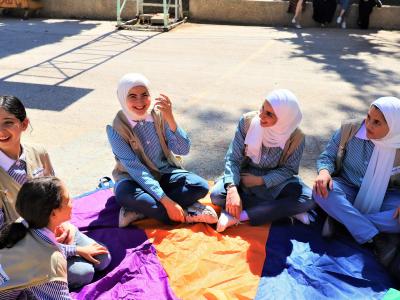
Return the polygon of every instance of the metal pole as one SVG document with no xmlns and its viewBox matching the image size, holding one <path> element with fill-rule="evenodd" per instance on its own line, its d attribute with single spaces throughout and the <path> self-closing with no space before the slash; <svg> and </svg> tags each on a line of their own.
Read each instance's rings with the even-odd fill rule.
<svg viewBox="0 0 400 300">
<path fill-rule="evenodd" d="M 163 8 L 164 16 L 163 14 L 164 18 L 164 29 L 166 29 L 168 25 L 168 18 L 167 14 L 168 12 L 167 8 L 167 4 L 166 0 L 163 0 Z"/>
<path fill-rule="evenodd" d="M 121 25 L 121 16 L 120 18 L 121 12 L 121 5 L 120 1 L 122 0 L 117 0 L 117 24 L 118 26 Z"/>
</svg>

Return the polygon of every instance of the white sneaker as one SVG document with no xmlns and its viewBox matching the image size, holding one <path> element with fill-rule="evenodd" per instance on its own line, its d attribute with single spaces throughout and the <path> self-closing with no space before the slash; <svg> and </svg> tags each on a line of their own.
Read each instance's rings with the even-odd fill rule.
<svg viewBox="0 0 400 300">
<path fill-rule="evenodd" d="M 293 16 L 293 19 L 291 21 L 292 24 L 296 24 L 297 23 L 295 18 Z"/>
<path fill-rule="evenodd" d="M 346 27 L 346 23 L 344 20 L 341 25 L 342 30 L 343 29 L 346 29 L 347 25 Z"/>
<path fill-rule="evenodd" d="M 215 211 L 212 207 L 204 205 L 198 202 L 197 202 L 184 210 L 186 211 L 185 222 L 188 223 L 196 223 L 200 222 L 209 224 L 213 224 L 217 223 L 218 219 L 218 217 Z"/>
<path fill-rule="evenodd" d="M 225 211 L 222 211 L 218 220 L 217 226 L 216 227 L 216 231 L 218 232 L 222 232 L 226 230 L 227 228 L 240 223 L 240 221 L 235 218 L 231 215 Z"/>
<path fill-rule="evenodd" d="M 336 21 L 338 25 L 339 24 L 342 22 L 342 17 L 340 16 L 338 16 Z"/>
<path fill-rule="evenodd" d="M 121 207 L 119 214 L 119 222 L 118 226 L 121 227 L 119 228 L 126 227 L 133 222 L 136 221 L 146 218 L 145 217 L 143 214 L 135 212 L 136 211 L 128 211 L 124 209 L 126 208 Z"/>
</svg>

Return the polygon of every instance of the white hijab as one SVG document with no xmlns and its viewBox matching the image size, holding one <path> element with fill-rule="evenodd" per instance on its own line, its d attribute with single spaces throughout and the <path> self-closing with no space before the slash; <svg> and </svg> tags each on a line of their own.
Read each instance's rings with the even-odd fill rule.
<svg viewBox="0 0 400 300">
<path fill-rule="evenodd" d="M 286 142 L 294 131 L 299 125 L 302 119 L 302 115 L 297 98 L 291 91 L 284 89 L 278 89 L 280 90 L 275 90 L 266 96 L 265 100 L 269 102 L 273 109 L 277 117 L 277 123 L 270 127 L 261 127 L 259 116 L 254 117 L 252 120 L 244 142 L 247 145 L 246 150 L 246 154 L 254 163 L 259 164 L 261 157 L 262 146 L 269 147 L 279 147 L 284 149 Z"/>
<path fill-rule="evenodd" d="M 385 118 L 389 128 L 389 132 L 384 138 L 377 140 L 371 139 L 375 146 L 359 191 L 355 200 L 354 205 L 359 211 L 365 214 L 379 212 L 381 208 L 384 197 L 386 193 L 392 170 L 396 153 L 396 150 L 400 148 L 400 99 L 393 97 L 382 97 L 370 104 L 375 106 L 381 111 Z"/>
<path fill-rule="evenodd" d="M 137 73 L 128 73 L 121 78 L 118 84 L 117 93 L 118 99 L 121 105 L 123 111 L 126 116 L 133 126 L 137 122 L 135 121 L 146 120 L 152 121 L 151 112 L 151 106 L 150 104 L 149 109 L 144 115 L 139 115 L 132 111 L 127 108 L 126 101 L 130 89 L 134 87 L 141 86 L 145 87 L 149 91 L 149 86 L 150 82 L 146 77 L 141 74 Z"/>
</svg>

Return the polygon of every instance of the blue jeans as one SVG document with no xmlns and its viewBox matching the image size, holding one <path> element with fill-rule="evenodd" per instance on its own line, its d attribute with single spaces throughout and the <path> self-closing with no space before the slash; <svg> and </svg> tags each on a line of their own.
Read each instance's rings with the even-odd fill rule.
<svg viewBox="0 0 400 300">
<path fill-rule="evenodd" d="M 207 181 L 199 176 L 190 172 L 183 170 L 175 171 L 173 173 L 163 174 L 158 182 L 167 196 L 177 203 L 184 209 L 195 203 L 198 200 L 206 196 L 209 189 Z M 129 211 L 134 211 L 142 214 L 148 217 L 156 219 L 167 224 L 171 223 L 166 210 L 162 204 L 151 195 L 142 189 L 142 188 L 139 184 L 132 180 L 125 180 L 118 183 L 115 192 L 116 200 L 119 205 Z"/>
<path fill-rule="evenodd" d="M 94 265 L 83 258 L 79 256 L 69 257 L 67 260 L 67 267 L 68 271 L 67 275 L 68 280 L 68 284 L 71 289 L 75 289 L 87 284 L 91 283 L 93 279 L 95 271 L 99 271 L 103 270 L 108 266 L 111 261 L 111 257 L 110 254 L 102 254 L 95 257 L 101 264 Z M 77 246 L 88 246 L 97 242 L 84 234 L 77 230 L 75 235 L 74 240 Z"/>
<path fill-rule="evenodd" d="M 304 184 L 296 182 L 291 182 L 284 187 L 275 199 L 264 185 L 248 189 L 240 187 L 238 188 L 239 194 L 242 200 L 243 209 L 247 212 L 251 225 L 259 225 L 275 221 L 282 218 L 305 212 L 313 208 L 315 204 L 311 197 L 311 189 Z M 211 197 L 212 203 L 225 209 L 226 196 L 227 192 L 224 186 L 223 179 L 219 179 L 211 191 Z"/>
<path fill-rule="evenodd" d="M 352 205 L 357 195 L 359 188 L 349 184 L 338 178 L 333 178 L 333 190 L 329 192 L 328 197 L 324 198 L 314 193 L 313 196 L 315 200 L 324 211 L 329 215 L 345 226 L 358 243 L 363 244 L 371 239 L 380 232 L 396 233 L 400 232 L 400 225 L 397 219 L 393 219 L 393 215 L 397 207 L 400 206 L 400 190 L 388 189 L 382 204 L 381 210 L 377 213 L 363 214 Z"/>
</svg>

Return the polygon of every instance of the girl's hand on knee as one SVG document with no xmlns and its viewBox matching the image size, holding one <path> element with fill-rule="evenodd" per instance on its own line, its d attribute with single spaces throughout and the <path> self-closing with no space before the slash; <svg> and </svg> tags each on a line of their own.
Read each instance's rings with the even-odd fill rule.
<svg viewBox="0 0 400 300">
<path fill-rule="evenodd" d="M 316 193 L 326 199 L 329 193 L 328 188 L 331 190 L 333 189 L 333 181 L 331 176 L 327 170 L 323 169 L 319 173 L 314 183 L 313 189 Z"/>
<path fill-rule="evenodd" d="M 175 121 L 172 109 L 172 103 L 169 98 L 169 97 L 163 94 L 159 94 L 161 96 L 155 99 L 156 100 L 155 107 L 162 112 L 162 115 L 165 120 L 168 124 L 170 129 L 174 132 L 176 131 L 177 125 Z"/>
<path fill-rule="evenodd" d="M 236 186 L 234 186 L 229 188 L 227 192 L 226 203 L 225 208 L 228 213 L 234 217 L 239 220 L 242 209 L 242 202 L 238 192 Z"/>
<path fill-rule="evenodd" d="M 94 257 L 98 255 L 105 254 L 109 253 L 106 247 L 96 243 L 94 243 L 94 244 L 86 246 L 77 246 L 77 254 L 93 264 L 98 264 L 101 262 L 94 258 Z"/>
<path fill-rule="evenodd" d="M 261 176 L 257 176 L 247 173 L 241 173 L 241 182 L 245 187 L 250 188 L 256 186 L 260 186 L 264 184 L 264 181 L 262 177 Z"/>
<path fill-rule="evenodd" d="M 181 206 L 177 203 L 172 200 L 169 197 L 165 196 L 164 197 L 160 199 L 160 201 L 165 208 L 169 217 L 172 221 L 178 222 L 182 222 L 182 224 L 185 220 L 185 215 L 183 210 Z"/>
</svg>

